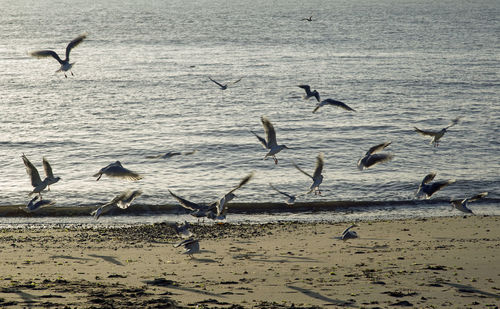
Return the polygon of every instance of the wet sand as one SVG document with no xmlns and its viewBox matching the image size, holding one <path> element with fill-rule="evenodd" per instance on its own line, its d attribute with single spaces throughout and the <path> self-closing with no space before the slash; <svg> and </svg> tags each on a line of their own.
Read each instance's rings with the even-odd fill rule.
<svg viewBox="0 0 500 309">
<path fill-rule="evenodd" d="M 455 217 L 387 221 L 359 222 L 355 230 L 361 238 L 344 241 L 337 238 L 348 224 L 314 223 L 281 223 L 258 225 L 232 225 L 228 224 L 196 225 L 191 229 L 200 240 L 201 252 L 190 258 L 171 245 L 181 240 L 167 223 L 126 228 L 98 229 L 78 229 L 0 230 L 0 307 L 107 307 L 120 308 L 141 307 L 156 308 L 204 306 L 208 307 L 257 308 L 323 307 L 384 308 L 410 307 L 429 308 L 451 307 L 498 308 L 500 301 L 500 217 L 459 216 Z"/>
</svg>

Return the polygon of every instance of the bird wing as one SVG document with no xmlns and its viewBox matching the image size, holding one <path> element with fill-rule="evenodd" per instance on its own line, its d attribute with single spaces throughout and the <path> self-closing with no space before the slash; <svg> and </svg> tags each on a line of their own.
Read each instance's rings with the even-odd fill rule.
<svg viewBox="0 0 500 309">
<path fill-rule="evenodd" d="M 314 97 L 316 98 L 317 102 L 320 102 L 320 95 L 318 91 L 314 91 L 313 94 Z"/>
<path fill-rule="evenodd" d="M 313 175 L 313 179 L 315 179 L 321 175 L 324 163 L 324 158 L 323 153 L 320 153 L 317 157 L 315 170 Z"/>
<path fill-rule="evenodd" d="M 224 87 L 224 85 L 223 85 L 218 82 L 214 80 L 210 77 L 208 77 L 210 80 L 216 84 L 221 87 Z"/>
<path fill-rule="evenodd" d="M 264 130 L 266 134 L 266 138 L 267 148 L 271 149 L 272 148 L 277 146 L 276 135 L 275 130 L 272 124 L 267 117 L 263 116 L 261 118 L 262 125 L 263 123 Z"/>
<path fill-rule="evenodd" d="M 487 196 L 488 194 L 488 192 L 483 192 L 481 193 L 476 195 L 470 198 L 468 198 L 469 203 L 470 202 L 478 200 L 483 198 Z"/>
<path fill-rule="evenodd" d="M 391 142 L 390 141 L 372 147 L 367 151 L 366 155 L 369 155 L 377 152 L 382 150 L 391 144 Z"/>
<path fill-rule="evenodd" d="M 341 235 L 343 236 L 352 228 L 356 226 L 357 225 L 353 224 L 347 228 L 343 231 Z"/>
<path fill-rule="evenodd" d="M 294 162 L 292 162 L 293 166 L 301 172 L 307 176 L 311 178 L 313 178 L 313 176 L 312 176 L 303 170 Z"/>
<path fill-rule="evenodd" d="M 174 193 L 169 190 L 170 194 L 179 202 L 182 207 L 192 211 L 199 210 L 203 208 L 202 206 L 193 202 L 187 200 L 174 194 Z"/>
<path fill-rule="evenodd" d="M 49 178 L 54 178 L 54 177 L 51 166 L 48 161 L 47 161 L 45 157 L 43 157 L 43 166 L 45 173 L 46 177 Z"/>
<path fill-rule="evenodd" d="M 385 162 L 389 161 L 393 159 L 394 155 L 390 154 L 375 154 L 368 156 L 368 157 L 365 163 L 365 167 L 368 168 L 376 164 Z"/>
<path fill-rule="evenodd" d="M 52 57 L 56 59 L 60 64 L 63 64 L 63 62 L 60 58 L 57 53 L 51 50 L 42 50 L 38 51 L 35 51 L 30 53 L 31 56 L 39 58 L 48 57 Z"/>
<path fill-rule="evenodd" d="M 239 79 L 231 83 L 234 84 L 235 84 L 241 81 L 242 79 L 243 78 L 239 78 Z"/>
<path fill-rule="evenodd" d="M 197 239 L 189 238 L 191 239 L 187 239 L 175 244 L 174 245 L 175 249 L 176 248 L 180 246 L 186 246 L 193 243 L 198 242 L 198 240 Z"/>
<path fill-rule="evenodd" d="M 107 168 L 103 171 L 107 176 L 112 177 L 121 177 L 125 178 L 129 180 L 139 180 L 143 178 L 141 175 L 121 166 L 122 165 L 115 165 Z"/>
<path fill-rule="evenodd" d="M 27 157 L 23 154 L 22 157 L 24 164 L 26 168 L 26 171 L 29 176 L 31 180 L 31 183 L 33 187 L 36 187 L 42 183 L 39 173 L 35 166 L 29 161 Z"/>
<path fill-rule="evenodd" d="M 422 179 L 422 184 L 427 184 L 433 180 L 435 178 L 436 174 L 437 173 L 433 172 L 425 176 L 423 180 Z"/>
<path fill-rule="evenodd" d="M 279 193 L 288 197 L 288 198 L 292 198 L 294 197 L 286 192 L 282 191 L 281 191 L 275 187 L 270 183 L 269 182 L 270 187 Z"/>
<path fill-rule="evenodd" d="M 415 131 L 416 132 L 422 135 L 427 136 L 436 136 L 438 132 L 435 131 L 425 130 L 418 129 L 417 127 L 414 127 Z"/>
<path fill-rule="evenodd" d="M 252 171 L 251 173 L 244 177 L 236 187 L 229 192 L 227 193 L 231 193 L 240 188 L 247 183 L 253 178 L 254 174 Z"/>
<path fill-rule="evenodd" d="M 356 111 L 350 107 L 346 104 L 340 101 L 332 99 L 325 99 L 327 100 L 323 100 L 322 103 L 335 106 L 342 108 L 349 111 Z"/>
<path fill-rule="evenodd" d="M 305 90 L 306 94 L 306 95 L 310 95 L 311 91 L 310 92 L 310 87 L 311 86 L 307 85 L 303 84 L 305 85 L 299 85 L 297 86 Z"/>
<path fill-rule="evenodd" d="M 257 134 L 253 131 L 249 131 L 252 133 L 256 136 L 259 141 L 263 146 L 266 149 L 268 149 L 268 146 L 266 140 Z"/>
<path fill-rule="evenodd" d="M 455 117 L 457 118 L 453 119 L 447 127 L 444 128 L 447 129 L 451 127 L 453 127 L 453 126 L 458 124 L 461 118 L 462 117 Z"/>
<path fill-rule="evenodd" d="M 78 45 L 86 38 L 86 34 L 83 34 L 74 39 L 67 45 L 66 50 L 66 61 L 69 61 L 69 55 L 71 50 Z"/>
<path fill-rule="evenodd" d="M 438 181 L 435 182 L 430 185 L 430 190 L 428 190 L 432 193 L 428 194 L 429 196 L 447 186 L 457 181 L 453 179 L 452 180 Z"/>
<path fill-rule="evenodd" d="M 119 201 L 117 201 L 117 206 L 122 209 L 125 209 L 129 207 L 133 201 L 143 193 L 141 190 L 135 190 L 133 191 L 129 190 L 125 192 L 125 193 Z"/>
</svg>

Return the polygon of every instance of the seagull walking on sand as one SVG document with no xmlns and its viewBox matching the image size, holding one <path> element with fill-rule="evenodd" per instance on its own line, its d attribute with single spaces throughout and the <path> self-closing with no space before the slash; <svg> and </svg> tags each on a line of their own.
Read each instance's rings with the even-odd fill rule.
<svg viewBox="0 0 500 309">
<path fill-rule="evenodd" d="M 294 162 L 293 161 L 293 166 L 305 175 L 311 178 L 313 181 L 312 186 L 311 184 L 310 189 L 306 194 L 308 194 L 314 191 L 315 195 L 318 194 L 322 195 L 319 187 L 323 180 L 323 176 L 322 173 L 324 162 L 324 158 L 323 153 L 319 153 L 316 160 L 316 165 L 314 173 L 312 176 L 303 170 Z"/>
<path fill-rule="evenodd" d="M 320 95 L 318 91 L 316 90 L 311 91 L 311 89 L 309 85 L 303 84 L 304 85 L 299 85 L 297 86 L 305 90 L 306 94 L 302 97 L 306 100 L 310 99 L 311 97 L 315 97 L 318 103 L 319 101 L 320 103 Z"/>
<path fill-rule="evenodd" d="M 481 199 L 487 196 L 489 192 L 483 192 L 481 193 L 476 195 L 472 197 L 463 199 L 459 199 L 451 200 L 450 202 L 452 206 L 452 208 L 454 208 L 465 213 L 475 214 L 467 207 L 468 203 Z"/>
<path fill-rule="evenodd" d="M 453 179 L 442 181 L 436 181 L 432 183 L 429 183 L 435 178 L 436 174 L 437 173 L 433 172 L 425 176 L 422 181 L 415 195 L 418 198 L 424 198 L 429 199 L 434 193 L 451 184 L 457 182 L 455 181 L 457 180 Z"/>
<path fill-rule="evenodd" d="M 340 240 L 344 240 L 358 238 L 358 236 L 356 232 L 350 229 L 354 228 L 352 227 L 357 227 L 357 225 L 356 224 L 352 224 L 352 225 L 345 229 L 342 233 L 340 238 L 342 239 Z"/>
<path fill-rule="evenodd" d="M 270 183 L 269 182 L 270 187 L 277 192 L 283 195 L 288 198 L 285 201 L 286 204 L 288 205 L 292 205 L 295 203 L 297 196 L 289 194 L 289 193 L 282 191 L 278 189 Z"/>
<path fill-rule="evenodd" d="M 376 164 L 386 162 L 391 160 L 395 156 L 391 154 L 383 154 L 375 153 L 384 149 L 392 143 L 390 142 L 386 142 L 372 147 L 366 152 L 365 156 L 358 160 L 358 161 L 357 165 L 359 170 L 362 170 L 367 169 Z"/>
<path fill-rule="evenodd" d="M 29 193 L 29 197 L 33 194 L 39 194 L 41 199 L 41 192 L 46 188 L 50 190 L 49 186 L 58 182 L 62 178 L 53 176 L 52 168 L 49 163 L 45 157 L 43 159 L 43 165 L 46 177 L 42 182 L 38 171 L 34 165 L 29 161 L 27 157 L 23 154 L 21 157 L 26 168 L 27 173 L 30 177 L 31 183 L 34 188 L 32 192 Z"/>
<path fill-rule="evenodd" d="M 106 175 L 109 177 L 115 177 L 124 178 L 128 180 L 132 180 L 134 181 L 139 180 L 143 178 L 142 176 L 128 169 L 124 168 L 120 162 L 121 161 L 116 161 L 99 170 L 99 172 L 93 175 L 93 177 L 97 177 L 96 181 L 97 181 L 103 176 L 101 175 Z"/>
<path fill-rule="evenodd" d="M 439 141 L 444 135 L 447 131 L 450 128 L 459 123 L 459 122 L 461 118 L 457 117 L 457 118 L 453 119 L 449 125 L 442 129 L 438 131 L 432 130 L 422 130 L 416 127 L 414 127 L 415 132 L 425 136 L 429 136 L 432 138 L 429 144 L 434 144 L 434 148 L 439 146 Z"/>
<path fill-rule="evenodd" d="M 330 105 L 342 108 L 343 109 L 348 111 L 355 112 L 355 110 L 350 107 L 346 104 L 340 101 L 332 99 L 325 99 L 316 105 L 315 109 L 311 112 L 314 113 L 320 108 L 326 105 Z"/>
<path fill-rule="evenodd" d="M 277 145 L 276 134 L 275 129 L 267 117 L 263 116 L 260 118 L 266 135 L 265 139 L 260 136 L 253 131 L 251 131 L 257 138 L 263 146 L 264 148 L 270 151 L 265 155 L 264 159 L 267 159 L 268 157 L 272 157 L 275 163 L 278 164 L 278 160 L 275 155 L 284 149 L 290 149 L 286 145 L 282 144 L 283 145 Z"/>
<path fill-rule="evenodd" d="M 136 198 L 143 194 L 141 190 L 128 190 L 121 193 L 114 198 L 109 202 L 103 205 L 91 212 L 91 214 L 97 221 L 101 215 L 106 213 L 115 207 L 122 209 L 127 209 Z"/>
<path fill-rule="evenodd" d="M 239 79 L 235 81 L 228 84 L 222 84 L 214 80 L 210 77 L 208 77 L 210 81 L 211 81 L 216 84 L 220 87 L 220 90 L 226 90 L 228 87 L 228 85 L 236 84 L 236 83 L 240 82 L 242 78 Z"/>
<path fill-rule="evenodd" d="M 50 206 L 56 203 L 54 202 L 56 201 L 47 200 L 43 200 L 40 195 L 36 195 L 33 199 L 32 198 L 26 207 L 18 207 L 28 213 L 30 213 L 38 210 L 41 208 Z"/>
<path fill-rule="evenodd" d="M 52 57 L 57 60 L 61 64 L 60 68 L 55 72 L 64 72 L 70 71 L 71 75 L 74 75 L 71 70 L 74 63 L 70 63 L 70 59 L 69 57 L 71 50 L 82 42 L 86 38 L 86 34 L 83 34 L 72 40 L 67 46 L 65 54 L 65 58 L 66 59 L 62 60 L 57 53 L 52 50 L 43 50 L 35 51 L 30 53 L 31 56 L 39 58 L 46 57 Z M 67 79 L 66 72 L 64 74 Z"/>
<path fill-rule="evenodd" d="M 198 253 L 200 252 L 200 248 L 198 239 L 190 238 L 185 240 L 184 240 L 176 244 L 174 244 L 174 248 L 176 248 L 180 246 L 183 246 L 185 251 L 184 250 L 183 254 L 187 254 L 190 258 L 193 258 L 193 254 Z"/>
</svg>

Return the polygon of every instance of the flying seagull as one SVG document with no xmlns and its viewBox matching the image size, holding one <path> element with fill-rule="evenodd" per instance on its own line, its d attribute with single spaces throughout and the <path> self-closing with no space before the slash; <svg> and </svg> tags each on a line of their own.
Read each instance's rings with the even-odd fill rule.
<svg viewBox="0 0 500 309">
<path fill-rule="evenodd" d="M 21 157 L 26 168 L 27 173 L 30 177 L 31 183 L 34 188 L 32 192 L 28 194 L 30 195 L 35 194 L 39 194 L 41 198 L 41 192 L 46 188 L 50 190 L 49 186 L 57 182 L 62 178 L 53 176 L 52 168 L 49 163 L 45 157 L 43 159 L 43 165 L 46 177 L 42 182 L 38 171 L 34 165 L 29 161 L 27 157 L 23 154 Z"/>
<path fill-rule="evenodd" d="M 297 86 L 305 90 L 306 94 L 302 97 L 306 100 L 310 99 L 311 97 L 315 97 L 318 102 L 320 102 L 320 95 L 318 91 L 316 90 L 311 91 L 311 89 L 309 85 L 308 85 L 302 84 L 304 85 L 299 85 Z"/>
<path fill-rule="evenodd" d="M 166 153 L 162 154 L 154 155 L 149 155 L 145 157 L 148 159 L 166 159 L 170 158 L 174 156 L 183 155 L 191 155 L 197 152 L 194 149 L 193 151 L 187 152 L 174 152 L 170 151 Z"/>
<path fill-rule="evenodd" d="M 326 105 L 330 105 L 334 106 L 339 107 L 348 111 L 356 111 L 350 107 L 346 104 L 340 101 L 339 101 L 332 99 L 325 99 L 316 105 L 316 106 L 312 113 L 314 113 L 320 108 Z"/>
<path fill-rule="evenodd" d="M 297 196 L 289 194 L 289 193 L 282 191 L 273 186 L 271 183 L 269 183 L 270 187 L 277 192 L 287 197 L 288 199 L 284 202 L 288 205 L 293 205 L 295 203 Z"/>
<path fill-rule="evenodd" d="M 51 50 L 43 50 L 35 51 L 30 53 L 31 56 L 39 58 L 46 57 L 52 57 L 57 60 L 61 64 L 60 68 L 55 72 L 59 72 L 61 71 L 65 72 L 70 71 L 71 75 L 74 75 L 71 70 L 71 69 L 74 64 L 69 62 L 70 60 L 69 56 L 72 49 L 78 45 L 86 38 L 86 34 L 83 34 L 72 40 L 66 47 L 65 59 L 61 61 L 61 59 L 57 53 Z M 63 74 L 67 77 L 66 73 Z"/>
<path fill-rule="evenodd" d="M 128 190 L 121 193 L 114 198 L 109 202 L 103 205 L 91 212 L 91 216 L 92 214 L 96 220 L 103 214 L 108 212 L 115 207 L 122 209 L 127 209 L 136 198 L 142 195 L 142 191 L 138 190 L 130 191 L 132 190 Z"/>
<path fill-rule="evenodd" d="M 175 249 L 176 248 L 180 246 L 183 246 L 185 251 L 182 253 L 187 255 L 192 258 L 193 256 L 193 254 L 201 252 L 200 251 L 199 242 L 198 240 L 193 238 L 189 238 L 189 239 L 184 240 L 174 245 Z"/>
<path fill-rule="evenodd" d="M 362 170 L 367 169 L 372 166 L 376 164 L 386 162 L 391 160 L 394 156 L 395 155 L 389 154 L 381 154 L 375 153 L 384 149 L 392 143 L 390 142 L 386 142 L 372 147 L 366 152 L 365 156 L 358 160 L 357 167 L 358 165 L 359 170 Z"/>
<path fill-rule="evenodd" d="M 43 207 L 47 207 L 52 205 L 55 204 L 55 201 L 47 200 L 43 200 L 40 195 L 36 195 L 33 199 L 32 198 L 26 207 L 18 207 L 28 213 L 30 213 L 36 211 Z"/>
<path fill-rule="evenodd" d="M 210 77 L 208 77 L 209 79 L 210 80 L 219 86 L 221 90 L 225 90 L 227 89 L 229 84 L 235 84 L 239 82 L 242 78 L 239 79 L 235 81 L 228 84 L 222 84 L 214 80 Z"/>
<path fill-rule="evenodd" d="M 304 174 L 305 175 L 309 177 L 313 180 L 313 184 L 310 186 L 310 190 L 306 193 L 308 194 L 314 191 L 315 195 L 317 194 L 321 194 L 320 188 L 319 187 L 323 180 L 322 170 L 323 168 L 324 162 L 324 158 L 323 153 L 319 153 L 316 160 L 316 165 L 314 173 L 312 176 L 303 170 L 294 162 L 293 163 L 294 167 Z"/>
<path fill-rule="evenodd" d="M 303 18 L 300 20 L 305 21 L 309 21 L 309 22 L 313 21 L 312 16 L 311 14 L 311 16 L 307 18 Z"/>
<path fill-rule="evenodd" d="M 455 181 L 457 180 L 453 179 L 442 181 L 436 181 L 432 183 L 429 183 L 435 178 L 436 174 L 437 173 L 433 172 L 424 177 L 415 195 L 418 198 L 422 198 L 424 197 L 428 199 L 436 192 L 452 183 L 457 182 Z"/>
<path fill-rule="evenodd" d="M 275 130 L 273 126 L 267 117 L 263 116 L 260 118 L 266 135 L 265 139 L 260 136 L 253 131 L 251 131 L 257 138 L 263 146 L 264 148 L 270 151 L 265 155 L 264 159 L 267 159 L 268 157 L 272 157 L 275 163 L 278 164 L 278 160 L 275 155 L 284 149 L 290 149 L 285 145 L 278 145 L 277 143 Z"/>
<path fill-rule="evenodd" d="M 226 204 L 237 196 L 232 192 L 236 192 L 235 191 L 243 186 L 251 180 L 254 174 L 252 172 L 241 180 L 239 184 L 227 193 L 216 202 L 216 211 L 217 209 L 216 217 L 219 218 L 224 218 L 228 208 Z"/>
<path fill-rule="evenodd" d="M 179 225 L 175 223 L 174 223 L 171 225 L 174 229 L 177 235 L 181 236 L 183 238 L 187 238 L 193 236 L 193 233 L 189 230 L 191 226 L 188 221 L 184 221 L 184 223 Z"/>
<path fill-rule="evenodd" d="M 432 137 L 432 138 L 429 144 L 434 144 L 434 148 L 439 146 L 439 141 L 447 131 L 450 128 L 459 123 L 459 122 L 461 118 L 457 117 L 451 121 L 449 125 L 442 129 L 438 131 L 432 130 L 422 130 L 416 127 L 414 127 L 415 131 L 416 132 L 422 135 Z"/>
<path fill-rule="evenodd" d="M 120 162 L 121 161 L 117 161 L 115 162 L 110 164 L 103 168 L 97 173 L 93 175 L 93 177 L 97 177 L 96 181 L 97 181 L 101 178 L 103 174 L 108 176 L 109 177 L 117 177 L 124 178 L 130 180 L 139 180 L 143 178 L 142 176 L 128 169 L 124 168 Z"/>
<path fill-rule="evenodd" d="M 475 214 L 467 207 L 469 202 L 472 202 L 485 197 L 488 195 L 488 192 L 483 192 L 481 193 L 476 195 L 472 197 L 463 199 L 464 200 L 460 199 L 451 200 L 450 202 L 452 206 L 452 207 L 465 213 L 468 213 Z"/>
<path fill-rule="evenodd" d="M 343 240 L 358 238 L 358 236 L 356 232 L 350 229 L 354 228 L 352 227 L 357 227 L 357 225 L 356 224 L 352 224 L 352 225 L 345 229 L 342 233 L 340 239 Z"/>
</svg>

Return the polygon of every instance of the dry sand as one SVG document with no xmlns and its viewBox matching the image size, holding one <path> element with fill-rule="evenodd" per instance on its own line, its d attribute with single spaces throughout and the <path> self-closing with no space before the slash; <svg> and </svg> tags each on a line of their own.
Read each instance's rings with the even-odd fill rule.
<svg viewBox="0 0 500 309">
<path fill-rule="evenodd" d="M 392 308 L 411 306 L 422 308 L 498 308 L 500 301 L 500 217 L 468 216 L 390 221 L 360 222 L 356 230 L 361 238 L 345 241 L 336 238 L 348 224 L 312 223 L 280 223 L 260 225 L 196 225 L 191 229 L 199 236 L 202 252 L 190 258 L 171 245 L 180 239 L 167 224 L 98 230 L 80 229 L 0 230 L 0 307 L 103 307 L 116 308 L 221 307 L 270 308 L 315 307 Z"/>
</svg>

